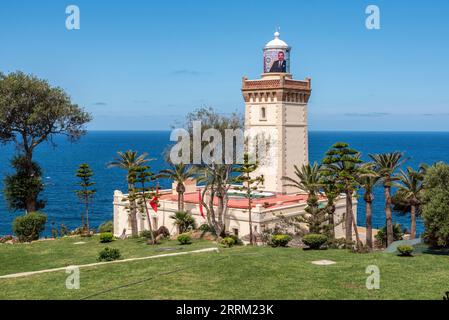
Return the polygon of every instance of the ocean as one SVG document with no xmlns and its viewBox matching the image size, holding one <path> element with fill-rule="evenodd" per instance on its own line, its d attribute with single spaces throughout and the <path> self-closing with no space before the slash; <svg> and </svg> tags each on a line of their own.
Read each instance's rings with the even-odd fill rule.
<svg viewBox="0 0 449 320">
<path fill-rule="evenodd" d="M 112 200 L 114 190 L 126 190 L 125 172 L 119 168 L 108 169 L 106 164 L 115 158 L 117 151 L 135 150 L 148 153 L 151 158 L 156 158 L 150 163 L 152 172 L 157 172 L 166 167 L 162 155 L 169 144 L 170 131 L 125 132 L 121 131 L 91 131 L 78 142 L 71 144 L 63 137 L 54 138 L 55 147 L 49 144 L 40 145 L 36 150 L 35 159 L 42 166 L 44 174 L 45 190 L 43 197 L 48 203 L 43 211 L 48 215 L 47 227 L 43 235 L 50 235 L 52 223 L 58 227 L 62 222 L 71 229 L 80 225 L 80 215 L 83 209 L 75 194 L 77 180 L 75 173 L 80 163 L 88 163 L 94 171 L 97 193 L 89 215 L 91 226 L 95 227 L 112 218 Z M 449 162 L 449 133 L 407 132 L 313 132 L 309 132 L 309 149 L 310 161 L 320 161 L 332 144 L 339 141 L 348 143 L 354 148 L 362 152 L 364 159 L 368 160 L 368 154 L 400 151 L 410 158 L 404 166 L 418 167 L 422 163 L 431 164 L 438 161 Z M 2 193 L 0 199 L 0 235 L 12 234 L 12 220 L 23 212 L 9 212 Z M 375 228 L 385 225 L 383 188 L 376 188 L 373 212 L 373 224 Z M 0 146 L 0 174 L 2 178 L 11 171 L 9 162 L 16 150 L 13 145 Z M 394 220 L 406 228 L 410 227 L 409 216 L 394 213 Z M 363 199 L 359 199 L 358 214 L 358 224 L 363 226 L 365 218 Z M 166 188 L 170 187 L 170 181 L 161 181 L 161 187 Z M 417 233 L 423 232 L 423 224 L 418 220 Z"/>
</svg>

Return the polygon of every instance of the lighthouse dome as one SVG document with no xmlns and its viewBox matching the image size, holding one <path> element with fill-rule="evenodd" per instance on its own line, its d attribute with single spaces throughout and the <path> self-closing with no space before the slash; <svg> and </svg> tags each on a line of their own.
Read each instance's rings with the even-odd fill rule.
<svg viewBox="0 0 449 320">
<path fill-rule="evenodd" d="M 289 48 L 288 44 L 279 38 L 280 34 L 277 30 L 274 34 L 274 39 L 270 41 L 266 44 L 265 49 L 275 49 L 273 48 L 280 49 L 285 49 Z"/>
</svg>

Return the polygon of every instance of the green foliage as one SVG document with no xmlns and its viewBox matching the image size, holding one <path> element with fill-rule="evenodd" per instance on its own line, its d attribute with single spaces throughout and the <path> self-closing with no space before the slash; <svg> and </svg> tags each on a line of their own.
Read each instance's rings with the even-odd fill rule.
<svg viewBox="0 0 449 320">
<path fill-rule="evenodd" d="M 78 106 L 72 103 L 69 96 L 60 87 L 51 87 L 48 82 L 31 75 L 27 75 L 21 72 L 16 72 L 6 75 L 0 74 L 0 143 L 7 143 L 13 142 L 25 159 L 24 174 L 10 181 L 18 193 L 9 191 L 9 199 L 15 199 L 10 205 L 13 209 L 23 205 L 22 201 L 14 202 L 25 194 L 19 190 L 26 186 L 32 186 L 32 193 L 25 199 L 27 212 L 32 212 L 44 208 L 37 198 L 43 187 L 35 173 L 33 161 L 33 154 L 36 147 L 45 141 L 53 144 L 53 137 L 61 134 L 65 135 L 72 141 L 79 139 L 86 132 L 85 124 L 91 120 L 91 116 Z"/>
<path fill-rule="evenodd" d="M 203 232 L 204 233 L 209 232 L 213 232 L 213 229 L 207 224 L 203 224 L 197 229 Z"/>
<path fill-rule="evenodd" d="M 375 237 L 379 245 L 383 247 L 386 247 L 387 243 L 387 227 L 385 226 L 380 229 L 379 230 Z M 403 239 L 403 237 L 404 233 L 401 225 L 399 224 L 394 224 L 393 227 L 393 241 L 398 241 Z"/>
<path fill-rule="evenodd" d="M 182 245 L 187 245 L 192 243 L 192 240 L 190 235 L 186 234 L 182 234 L 177 237 L 178 242 Z"/>
<path fill-rule="evenodd" d="M 99 226 L 98 231 L 99 233 L 110 232 L 112 233 L 113 231 L 113 221 L 111 220 L 105 222 Z"/>
<path fill-rule="evenodd" d="M 196 228 L 196 224 L 195 220 L 192 216 L 192 215 L 187 212 L 183 211 L 180 211 L 175 213 L 175 214 L 170 216 L 170 218 L 174 220 L 174 223 L 177 227 L 180 234 L 187 232 Z"/>
<path fill-rule="evenodd" d="M 426 242 L 433 246 L 440 247 L 449 247 L 449 165 L 444 163 L 438 163 L 433 166 L 428 168 L 424 180 L 425 189 L 423 195 L 424 204 L 422 208 L 422 217 L 425 227 L 425 231 L 423 236 Z"/>
<path fill-rule="evenodd" d="M 154 233 L 152 231 L 148 230 L 142 230 L 139 235 L 140 235 L 140 237 L 148 239 L 151 239 L 152 237 L 152 233 L 154 236 Z"/>
<path fill-rule="evenodd" d="M 312 165 L 308 164 L 303 166 L 299 169 L 296 165 L 294 166 L 295 172 L 295 178 L 285 176 L 281 179 L 287 182 L 284 186 L 297 188 L 301 192 L 306 192 L 310 195 L 316 195 L 320 190 L 322 186 L 321 177 L 321 166 L 316 162 Z"/>
<path fill-rule="evenodd" d="M 120 250 L 116 248 L 112 248 L 106 247 L 99 252 L 97 260 L 100 262 L 105 262 L 112 261 L 120 259 L 121 255 Z"/>
<path fill-rule="evenodd" d="M 241 239 L 237 236 L 234 234 L 227 234 L 226 237 L 229 237 L 233 239 L 234 241 L 234 245 L 243 245 L 243 243 Z"/>
<path fill-rule="evenodd" d="M 292 239 L 293 238 L 289 235 L 281 234 L 277 235 L 273 235 L 271 238 L 270 245 L 273 247 L 286 247 L 288 244 Z"/>
<path fill-rule="evenodd" d="M 30 242 L 38 239 L 41 232 L 45 229 L 45 225 L 47 221 L 47 217 L 43 213 L 37 212 L 34 212 L 18 217 L 14 220 L 13 225 L 13 232 L 17 235 L 20 242 Z"/>
<path fill-rule="evenodd" d="M 221 242 L 221 244 L 229 248 L 235 245 L 236 243 L 234 239 L 235 238 L 233 238 L 229 236 L 228 236 L 224 238 L 223 238 Z"/>
<path fill-rule="evenodd" d="M 328 241 L 328 237 L 324 235 L 320 234 L 308 234 L 302 238 L 303 243 L 313 250 L 316 250 L 320 249 L 322 245 L 323 245 Z"/>
<path fill-rule="evenodd" d="M 332 214 L 331 210 L 328 210 L 328 207 L 324 208 L 320 207 L 317 194 L 323 186 L 322 182 L 321 167 L 316 162 L 312 165 L 308 164 L 301 167 L 301 170 L 295 165 L 295 178 L 287 177 L 283 177 L 282 179 L 287 182 L 284 186 L 297 188 L 301 192 L 308 192 L 307 206 L 304 213 L 294 218 L 295 222 L 298 224 L 305 224 L 311 233 L 320 233 L 329 231 L 332 226 L 329 222 L 329 214 Z"/>
<path fill-rule="evenodd" d="M 148 154 L 144 153 L 139 156 L 137 151 L 127 150 L 129 151 L 123 152 L 119 151 L 116 159 L 108 164 L 108 168 L 118 168 L 126 170 L 127 172 L 126 180 L 128 184 L 128 197 L 122 200 L 130 202 L 126 208 L 129 213 L 129 220 L 130 218 L 132 236 L 137 237 L 138 235 L 137 210 L 137 205 L 136 201 L 138 197 L 137 196 L 135 188 L 135 177 L 133 174 L 133 168 L 141 166 L 147 163 L 151 160 L 146 158 Z"/>
<path fill-rule="evenodd" d="M 40 167 L 36 162 L 31 162 L 31 169 L 25 156 L 20 155 L 13 158 L 10 165 L 15 169 L 15 173 L 6 176 L 4 182 L 5 186 L 4 193 L 5 199 L 10 210 L 14 211 L 27 209 L 27 204 L 30 200 L 35 201 L 36 205 L 35 209 L 38 210 L 45 208 L 45 201 L 38 199 L 39 195 L 44 189 L 44 185 L 41 178 L 42 174 L 42 171 Z M 29 175 L 31 171 L 33 175 Z"/>
<path fill-rule="evenodd" d="M 113 241 L 114 239 L 114 237 L 112 233 L 108 232 L 105 232 L 100 234 L 100 242 L 103 243 L 108 243 Z"/>
<path fill-rule="evenodd" d="M 83 203 L 85 207 L 85 211 L 81 214 L 82 226 L 89 232 L 89 204 L 91 204 L 93 198 L 96 193 L 96 189 L 91 188 L 96 183 L 90 180 L 93 175 L 93 172 L 89 165 L 84 163 L 80 165 L 77 171 L 76 176 L 81 180 L 78 184 L 80 187 L 80 189 L 75 191 L 78 198 Z"/>
<path fill-rule="evenodd" d="M 258 186 L 264 182 L 264 178 L 263 175 L 259 176 L 254 176 L 254 172 L 258 169 L 258 163 L 256 162 L 253 163 L 250 161 L 249 154 L 245 153 L 244 158 L 243 164 L 236 166 L 233 170 L 233 172 L 238 173 L 238 176 L 234 178 L 234 182 L 242 185 L 234 188 L 237 190 L 243 191 L 244 196 L 247 200 L 248 217 L 250 234 L 250 244 L 253 245 L 254 243 L 253 231 L 252 220 L 252 201 L 254 197 L 253 194 L 258 188 Z"/>
<path fill-rule="evenodd" d="M 407 245 L 399 245 L 397 248 L 397 250 L 400 256 L 406 256 L 408 257 L 413 255 L 411 254 L 415 251 L 414 250 L 413 246 Z"/>
</svg>

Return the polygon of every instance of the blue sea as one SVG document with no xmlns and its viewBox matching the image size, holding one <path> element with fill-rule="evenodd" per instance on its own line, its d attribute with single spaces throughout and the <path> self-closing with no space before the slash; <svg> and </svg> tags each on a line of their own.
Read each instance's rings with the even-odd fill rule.
<svg viewBox="0 0 449 320">
<path fill-rule="evenodd" d="M 58 227 L 62 222 L 71 229 L 80 225 L 80 215 L 83 210 L 75 195 L 77 180 L 75 173 L 79 164 L 88 163 L 94 171 L 97 193 L 89 217 L 92 226 L 97 226 L 103 222 L 112 219 L 112 201 L 114 190 L 126 190 L 125 171 L 116 168 L 108 170 L 107 163 L 113 160 L 117 151 L 135 150 L 149 153 L 150 157 L 157 158 L 151 164 L 152 171 L 157 172 L 166 167 L 162 155 L 169 144 L 170 131 L 122 132 L 91 131 L 78 142 L 71 144 L 62 137 L 54 138 L 55 147 L 49 144 L 44 144 L 38 147 L 35 154 L 35 160 L 40 163 L 44 171 L 45 191 L 42 197 L 48 202 L 44 211 L 48 216 L 48 224 L 44 235 L 49 235 L 52 222 Z M 405 165 L 416 168 L 422 163 L 433 163 L 439 161 L 449 162 L 449 133 L 376 132 L 310 132 L 309 137 L 310 161 L 320 161 L 325 153 L 333 143 L 340 141 L 347 142 L 354 148 L 362 152 L 364 158 L 368 161 L 368 154 L 400 151 L 410 158 Z M 9 212 L 2 194 L 0 194 L 0 235 L 12 234 L 12 220 L 24 212 Z M 385 223 L 383 190 L 379 187 L 375 193 L 373 220 L 374 227 L 382 227 Z M 11 171 L 9 161 L 15 152 L 15 147 L 11 145 L 0 146 L 0 174 L 2 178 Z M 394 220 L 408 229 L 410 224 L 408 216 L 394 214 Z M 364 202 L 361 198 L 358 210 L 358 224 L 364 226 Z M 169 181 L 161 181 L 161 187 L 170 187 Z M 418 221 L 418 234 L 423 231 L 422 222 Z"/>
</svg>

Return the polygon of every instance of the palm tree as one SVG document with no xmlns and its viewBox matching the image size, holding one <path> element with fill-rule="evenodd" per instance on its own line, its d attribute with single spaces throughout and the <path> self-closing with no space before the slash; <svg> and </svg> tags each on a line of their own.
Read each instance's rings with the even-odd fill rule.
<svg viewBox="0 0 449 320">
<path fill-rule="evenodd" d="M 178 195 L 178 211 L 184 211 L 184 194 L 186 189 L 185 186 L 185 182 L 189 179 L 193 178 L 195 175 L 195 171 L 193 167 L 181 163 L 176 165 L 172 164 L 172 168 L 163 170 L 155 177 L 160 178 L 169 179 L 175 181 L 177 184 L 176 190 Z"/>
<path fill-rule="evenodd" d="M 423 188 L 423 175 L 422 170 L 418 171 L 414 171 L 411 167 L 407 167 L 407 171 L 400 170 L 399 179 L 400 183 L 394 185 L 399 188 L 399 191 L 403 194 L 403 199 L 407 201 L 410 206 L 411 220 L 411 239 L 416 239 L 416 216 L 417 210 L 421 203 L 420 198 Z"/>
<path fill-rule="evenodd" d="M 372 206 L 374 199 L 374 189 L 377 185 L 379 181 L 380 177 L 376 175 L 370 176 L 364 176 L 359 179 L 360 186 L 364 189 L 364 193 L 363 197 L 366 204 L 366 243 L 369 248 L 373 249 L 372 223 Z"/>
<path fill-rule="evenodd" d="M 181 234 L 193 229 L 195 229 L 196 225 L 195 219 L 188 213 L 188 212 L 180 211 L 174 214 L 169 217 L 174 220 L 174 224 L 176 225 L 178 229 L 178 233 Z"/>
<path fill-rule="evenodd" d="M 394 182 L 399 179 L 396 173 L 397 169 L 408 159 L 403 159 L 403 154 L 400 152 L 391 152 L 393 153 L 377 154 L 369 154 L 370 158 L 374 161 L 374 169 L 378 174 L 382 183 L 384 188 L 385 200 L 385 213 L 386 217 L 387 237 L 387 247 L 394 241 L 393 230 L 392 213 L 391 202 L 392 204 L 391 195 L 391 188 Z"/>
<path fill-rule="evenodd" d="M 133 180 L 133 169 L 141 166 L 154 159 L 147 159 L 148 154 L 144 153 L 139 156 L 137 151 L 127 150 L 129 151 L 123 152 L 119 151 L 116 159 L 108 164 L 108 168 L 114 168 L 114 167 L 123 169 L 127 171 L 128 193 L 133 193 L 135 190 L 135 186 Z M 137 213 L 137 205 L 135 200 L 130 200 L 130 217 L 132 236 L 138 236 Z"/>
<path fill-rule="evenodd" d="M 322 167 L 316 162 L 311 166 L 310 164 L 304 165 L 300 168 L 295 165 L 294 167 L 295 171 L 294 173 L 296 177 L 294 178 L 283 176 L 282 180 L 289 182 L 283 186 L 296 188 L 301 191 L 306 192 L 311 196 L 315 196 L 320 190 L 322 186 L 320 168 Z"/>
</svg>

